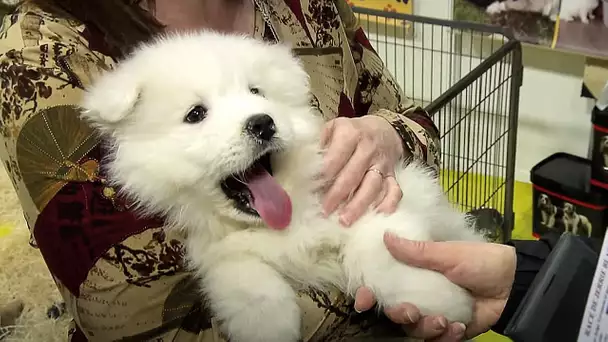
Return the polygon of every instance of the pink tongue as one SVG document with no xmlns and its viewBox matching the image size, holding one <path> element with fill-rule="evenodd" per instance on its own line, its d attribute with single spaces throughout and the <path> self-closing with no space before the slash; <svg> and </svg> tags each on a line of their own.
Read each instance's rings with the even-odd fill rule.
<svg viewBox="0 0 608 342">
<path fill-rule="evenodd" d="M 289 196 L 286 192 L 264 168 L 258 166 L 252 173 L 247 176 L 248 187 L 253 196 L 253 201 L 252 205 L 266 224 L 271 228 L 279 230 L 285 229 L 290 223 L 292 214 L 292 204 Z"/>
</svg>

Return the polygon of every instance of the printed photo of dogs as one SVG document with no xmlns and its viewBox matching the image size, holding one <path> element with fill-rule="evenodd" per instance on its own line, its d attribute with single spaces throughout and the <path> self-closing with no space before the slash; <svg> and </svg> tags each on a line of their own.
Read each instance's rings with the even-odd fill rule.
<svg viewBox="0 0 608 342">
<path fill-rule="evenodd" d="M 575 235 L 586 236 L 591 236 L 592 232 L 592 225 L 590 221 L 586 216 L 579 213 L 576 205 L 565 201 L 561 207 L 554 204 L 551 199 L 547 194 L 540 194 L 538 198 L 537 209 L 539 211 L 540 223 L 548 229 L 554 229 L 563 232 L 569 232 Z"/>
<path fill-rule="evenodd" d="M 608 135 L 600 138 L 599 147 L 599 154 L 601 155 L 602 165 L 604 171 L 608 171 Z"/>
</svg>

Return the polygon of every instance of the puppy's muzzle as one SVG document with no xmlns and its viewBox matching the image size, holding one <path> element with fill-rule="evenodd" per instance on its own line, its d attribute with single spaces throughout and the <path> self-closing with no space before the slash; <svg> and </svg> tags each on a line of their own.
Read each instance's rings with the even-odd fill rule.
<svg viewBox="0 0 608 342">
<path fill-rule="evenodd" d="M 258 141 L 263 142 L 270 142 L 276 133 L 276 126 L 272 117 L 266 114 L 256 114 L 247 119 L 245 126 L 245 131 L 252 137 Z"/>
</svg>

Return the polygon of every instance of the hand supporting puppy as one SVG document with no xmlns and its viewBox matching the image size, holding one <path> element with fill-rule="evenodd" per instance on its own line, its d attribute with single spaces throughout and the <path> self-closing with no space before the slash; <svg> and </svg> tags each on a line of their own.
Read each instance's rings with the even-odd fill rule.
<svg viewBox="0 0 608 342">
<path fill-rule="evenodd" d="M 516 263 L 515 249 L 509 246 L 489 243 L 459 242 L 420 242 L 401 239 L 387 233 L 384 240 L 388 249 L 395 258 L 412 266 L 434 270 L 443 274 L 452 282 L 470 291 L 475 298 L 474 321 L 467 327 L 457 322 L 448 322 L 444 317 L 422 317 L 415 306 L 405 303 L 397 307 L 387 308 L 384 313 L 394 322 L 402 324 L 412 337 L 438 341 L 459 341 L 465 338 L 471 338 L 489 330 L 499 319 L 509 296 L 514 278 Z M 355 307 L 357 311 L 368 311 L 375 303 L 374 295 L 366 288 L 362 288 L 357 292 Z"/>
<path fill-rule="evenodd" d="M 403 145 L 398 134 L 388 121 L 381 117 L 372 115 L 359 118 L 339 118 L 329 121 L 325 126 L 322 137 L 322 145 L 327 148 L 323 176 L 330 186 L 326 194 L 323 204 L 324 211 L 328 215 L 335 211 L 341 203 L 345 203 L 340 213 L 340 221 L 344 226 L 349 226 L 355 221 L 367 210 L 370 205 L 376 208 L 381 212 L 393 213 L 402 197 L 401 189 L 394 176 L 394 169 L 397 162 L 403 155 Z"/>
</svg>

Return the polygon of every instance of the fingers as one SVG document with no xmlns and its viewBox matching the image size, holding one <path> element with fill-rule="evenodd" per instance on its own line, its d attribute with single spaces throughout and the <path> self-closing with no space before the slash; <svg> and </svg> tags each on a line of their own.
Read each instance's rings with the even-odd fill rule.
<svg viewBox="0 0 608 342">
<path fill-rule="evenodd" d="M 389 176 L 384 179 L 384 187 L 386 192 L 380 203 L 377 207 L 377 211 L 388 214 L 392 213 L 396 210 L 399 203 L 403 196 L 403 193 L 399 185 L 396 180 L 393 176 Z"/>
<path fill-rule="evenodd" d="M 463 323 L 451 323 L 446 330 L 447 331 L 435 339 L 431 339 L 430 341 L 437 342 L 459 342 L 464 340 L 466 327 Z"/>
<path fill-rule="evenodd" d="M 330 214 L 337 208 L 339 204 L 343 202 L 347 199 L 349 194 L 353 193 L 359 186 L 370 164 L 373 154 L 368 147 L 362 146 L 358 146 L 355 151 L 342 169 L 326 194 L 323 206 L 326 215 Z"/>
<path fill-rule="evenodd" d="M 356 142 L 346 140 L 339 143 L 334 143 L 332 140 L 327 148 L 327 151 L 324 157 L 324 161 L 323 176 L 326 182 L 334 180 L 347 164 L 353 156 L 356 150 L 357 146 Z"/>
<path fill-rule="evenodd" d="M 413 266 L 433 270 L 444 273 L 454 268 L 461 260 L 455 256 L 460 250 L 449 247 L 455 247 L 455 245 L 444 242 L 414 241 L 400 238 L 393 234 L 389 233 L 385 233 L 384 238 L 385 245 L 394 258 L 407 264 Z"/>
<path fill-rule="evenodd" d="M 414 338 L 428 340 L 440 337 L 446 332 L 448 327 L 448 323 L 447 319 L 443 317 L 429 316 L 424 316 L 417 322 L 413 324 L 407 325 L 404 328 L 409 336 Z"/>
<path fill-rule="evenodd" d="M 395 178 L 384 179 L 382 174 L 377 178 L 367 172 L 371 167 L 375 167 L 387 176 L 387 168 L 393 169 L 396 161 L 393 151 L 393 143 L 382 138 L 383 130 L 377 123 L 380 122 L 395 135 L 394 129 L 383 119 L 378 122 L 362 122 L 368 120 L 376 120 L 376 118 L 354 119 L 337 118 L 327 123 L 322 131 L 321 142 L 326 151 L 323 171 L 321 175 L 325 182 L 323 188 L 327 190 L 323 203 L 323 211 L 326 216 L 332 214 L 340 205 L 345 204 L 340 214 L 340 222 L 345 226 L 349 226 L 355 221 L 371 206 L 385 213 L 391 213 L 395 211 L 403 194 Z"/>
<path fill-rule="evenodd" d="M 355 302 L 354 307 L 356 312 L 363 312 L 369 310 L 376 304 L 376 300 L 372 292 L 369 288 L 365 287 L 361 287 L 356 291 L 355 298 Z"/>
<path fill-rule="evenodd" d="M 340 223 L 345 226 L 349 226 L 365 212 L 377 196 L 378 193 L 382 191 L 383 184 L 383 180 L 382 176 L 374 172 L 366 172 L 360 186 L 357 190 L 353 197 L 345 206 L 341 211 L 340 216 Z"/>
<path fill-rule="evenodd" d="M 394 307 L 386 308 L 384 311 L 387 317 L 395 323 L 403 325 L 409 337 L 420 339 L 427 341 L 444 342 L 460 342 L 465 338 L 466 326 L 459 322 L 449 323 L 446 318 L 439 316 L 428 316 L 422 317 L 420 312 L 413 304 L 405 303 Z M 371 290 L 365 287 L 362 287 L 357 290 L 355 302 L 355 310 L 358 312 L 366 311 L 372 308 L 376 301 Z"/>
<path fill-rule="evenodd" d="M 377 209 L 379 205 L 383 202 L 384 198 L 385 198 L 388 191 L 388 183 L 384 181 L 382 183 L 382 188 L 378 194 L 377 193 L 376 197 L 372 203 L 371 206 L 373 209 Z"/>
<path fill-rule="evenodd" d="M 324 159 L 325 166 L 323 171 L 323 175 L 328 182 L 334 179 L 347 163 L 353 154 L 359 142 L 358 135 L 353 133 L 351 130 L 343 128 L 345 127 L 339 123 L 344 121 L 339 118 L 330 121 L 325 125 L 321 137 L 321 146 L 327 149 Z"/>
<path fill-rule="evenodd" d="M 415 306 L 411 304 L 406 303 L 397 306 L 385 309 L 385 313 L 388 318 L 395 323 L 404 325 L 408 325 L 416 323 L 420 320 L 420 312 Z"/>
<path fill-rule="evenodd" d="M 421 317 L 420 311 L 412 304 L 407 303 L 386 309 L 384 311 L 387 317 L 395 323 L 403 325 L 409 337 L 420 339 L 427 341 L 446 342 L 459 342 L 463 340 L 465 336 L 466 326 L 461 323 L 448 323 L 446 318 L 438 316 L 429 316 Z"/>
</svg>

